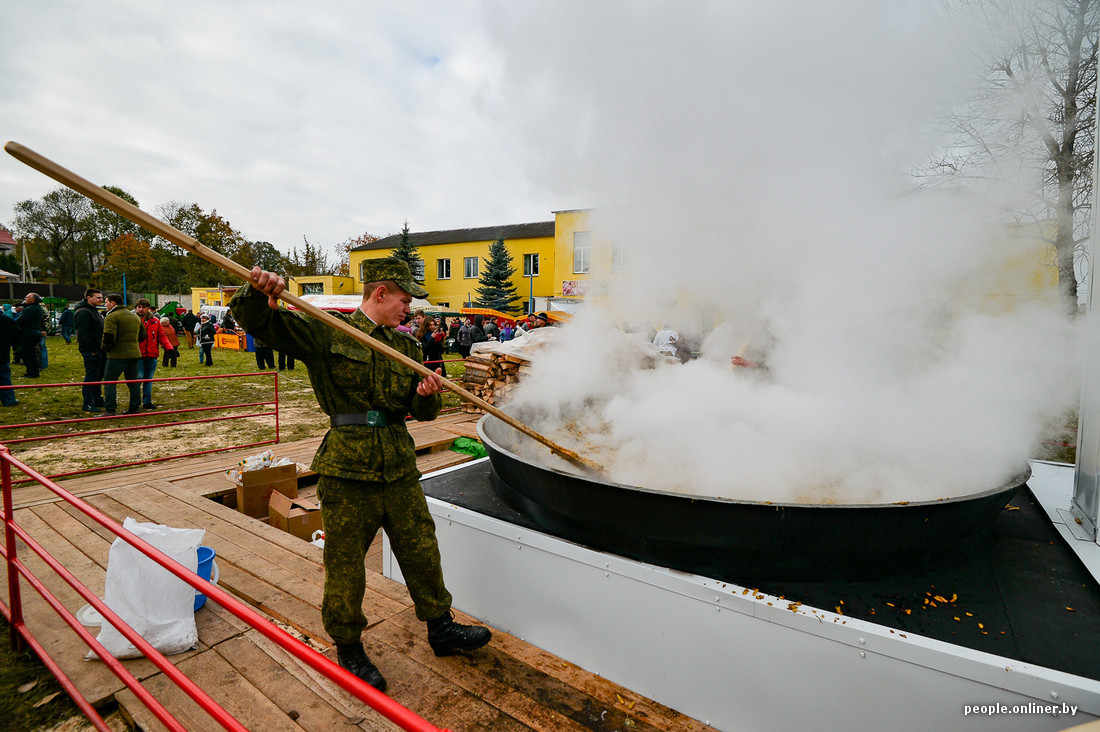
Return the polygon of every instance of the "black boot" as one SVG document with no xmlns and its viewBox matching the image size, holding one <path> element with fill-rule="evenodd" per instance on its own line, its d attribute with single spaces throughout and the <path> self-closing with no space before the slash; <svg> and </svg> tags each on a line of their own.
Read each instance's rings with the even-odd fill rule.
<svg viewBox="0 0 1100 732">
<path fill-rule="evenodd" d="M 367 656 L 361 643 L 352 643 L 350 644 L 337 644 L 337 658 L 339 665 L 351 673 L 380 691 L 385 691 L 387 682 L 376 667 Z"/>
<path fill-rule="evenodd" d="M 482 647 L 490 641 L 492 636 L 491 632 L 487 627 L 462 625 L 455 622 L 453 612 L 449 611 L 445 615 L 427 622 L 429 643 L 436 656 L 448 656 L 459 652 L 472 651 Z"/>
</svg>

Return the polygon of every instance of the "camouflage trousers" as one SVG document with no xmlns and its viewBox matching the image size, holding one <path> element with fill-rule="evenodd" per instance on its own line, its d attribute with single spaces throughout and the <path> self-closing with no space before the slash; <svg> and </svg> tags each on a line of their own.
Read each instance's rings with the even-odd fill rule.
<svg viewBox="0 0 1100 732">
<path fill-rule="evenodd" d="M 365 555 L 380 525 L 386 532 L 415 606 L 416 617 L 423 621 L 440 617 L 451 608 L 452 597 L 444 585 L 435 528 L 422 488 L 416 479 L 401 483 L 366 482 L 321 475 L 318 484 L 325 535 L 324 557 L 325 577 L 322 607 L 322 621 L 326 631 L 337 644 L 358 642 L 368 623 L 362 609 L 365 591 Z"/>
</svg>

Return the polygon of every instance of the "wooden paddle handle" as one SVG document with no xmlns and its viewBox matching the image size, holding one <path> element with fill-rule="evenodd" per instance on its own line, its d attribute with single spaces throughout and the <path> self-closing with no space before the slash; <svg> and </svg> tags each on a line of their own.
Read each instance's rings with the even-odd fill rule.
<svg viewBox="0 0 1100 732">
<path fill-rule="evenodd" d="M 5 151 L 27 165 L 178 246 L 206 260 L 246 282 L 252 282 L 251 271 L 240 264 L 203 245 L 193 238 L 93 183 L 81 177 L 18 143 L 9 141 L 5 145 Z M 372 349 L 424 376 L 439 376 L 422 364 L 285 290 L 279 296 L 282 300 Z M 445 388 L 549 448 L 554 453 L 587 470 L 603 472 L 597 464 L 561 446 L 499 409 L 447 379 L 440 377 Z"/>
</svg>

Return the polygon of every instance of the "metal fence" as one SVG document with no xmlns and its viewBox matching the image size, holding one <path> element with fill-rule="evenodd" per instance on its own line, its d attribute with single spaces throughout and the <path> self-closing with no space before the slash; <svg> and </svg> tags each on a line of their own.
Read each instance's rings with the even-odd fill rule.
<svg viewBox="0 0 1100 732">
<path fill-rule="evenodd" d="M 279 442 L 279 396 L 277 372 L 254 372 L 254 373 L 146 379 L 127 381 L 83 382 L 17 385 L 9 388 L 19 389 L 80 388 L 89 384 L 112 384 L 119 385 L 169 382 L 237 379 L 251 377 L 271 377 L 273 394 L 270 400 L 234 403 L 180 409 L 151 411 L 132 415 L 122 414 L 0 425 L 0 440 L 7 446 L 50 440 L 62 440 L 71 438 L 170 427 L 274 416 L 275 433 L 273 438 L 147 459 L 135 462 L 117 463 L 61 473 L 49 474 L 47 478 L 58 478 L 112 469 L 275 443 Z M 14 430 L 73 425 L 86 425 L 90 423 L 116 425 L 98 429 L 84 429 L 71 432 L 52 432 L 46 435 L 7 438 L 3 436 Z M 149 416 L 164 417 L 181 414 L 214 414 L 194 419 L 163 421 L 152 424 L 125 424 Z M 216 414 L 225 410 L 260 409 L 252 412 L 234 414 Z M 29 482 L 28 478 L 16 482 Z"/>
<path fill-rule="evenodd" d="M 20 650 L 27 646 L 39 657 L 80 709 L 99 731 L 111 732 L 106 722 L 46 650 L 24 622 L 21 580 L 34 590 L 167 729 L 186 732 L 186 728 L 116 659 L 103 647 L 18 556 L 18 541 L 35 554 L 152 662 L 163 674 L 225 729 L 245 731 L 245 727 L 120 618 L 84 584 L 70 572 L 14 520 L 11 469 L 18 469 L 171 573 L 200 592 L 287 652 L 323 675 L 405 730 L 421 732 L 438 732 L 440 728 L 428 722 L 272 624 L 267 618 L 218 587 L 208 582 L 125 529 L 110 518 L 13 457 L 7 447 L 0 445 L 0 481 L 3 491 L 3 513 L 5 536 L 3 555 L 7 568 L 8 604 L 0 603 L 0 610 L 10 624 L 12 648 Z"/>
</svg>

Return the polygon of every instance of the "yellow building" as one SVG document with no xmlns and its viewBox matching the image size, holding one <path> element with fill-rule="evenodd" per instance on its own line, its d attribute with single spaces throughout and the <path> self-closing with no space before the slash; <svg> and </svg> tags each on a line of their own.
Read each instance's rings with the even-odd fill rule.
<svg viewBox="0 0 1100 732">
<path fill-rule="evenodd" d="M 292 294 L 299 296 L 315 294 L 320 295 L 359 295 L 363 290 L 354 278 L 346 276 L 304 276 L 288 278 L 288 289 Z"/>
<path fill-rule="evenodd" d="M 512 281 L 520 298 L 519 306 L 527 313 L 530 301 L 552 297 L 559 288 L 554 273 L 556 256 L 555 221 L 542 222 L 472 228 L 409 233 L 410 243 L 417 248 L 423 264 L 423 272 L 413 273 L 428 291 L 428 300 L 433 305 L 459 309 L 477 298 L 478 280 L 484 269 L 490 245 L 501 238 L 513 258 L 515 273 Z M 356 281 L 361 287 L 363 263 L 370 259 L 387 257 L 400 241 L 399 233 L 350 250 L 350 272 L 355 273 Z"/>
<path fill-rule="evenodd" d="M 219 286 L 208 288 L 192 288 L 191 295 L 191 304 L 190 309 L 197 314 L 202 306 L 207 305 L 223 306 L 228 304 L 228 302 L 238 288 L 238 286 Z"/>
<path fill-rule="evenodd" d="M 609 295 L 612 291 L 614 280 L 629 271 L 625 249 L 621 244 L 594 237 L 590 223 L 590 209 L 555 211 L 555 271 L 558 275 L 556 279 L 555 296 L 568 300 L 579 300 Z"/>
<path fill-rule="evenodd" d="M 564 310 L 572 313 L 580 302 L 614 295 L 616 281 L 629 275 L 630 263 L 624 243 L 610 241 L 592 231 L 592 208 L 554 211 L 555 221 L 411 233 L 410 241 L 417 248 L 425 267 L 418 277 L 428 291 L 430 304 L 456 309 L 468 306 L 477 296 L 478 280 L 492 242 L 501 237 L 512 256 L 516 272 L 513 282 L 521 299 L 522 312 L 529 312 L 532 297 L 535 310 Z M 978 283 L 969 278 L 965 296 L 984 298 L 984 308 L 1008 309 L 1022 302 L 1057 299 L 1057 275 L 1041 225 L 1029 227 L 1009 227 Z M 350 251 L 350 264 L 358 290 L 362 285 L 362 264 L 369 259 L 389 256 L 400 240 L 400 233 Z"/>
</svg>

